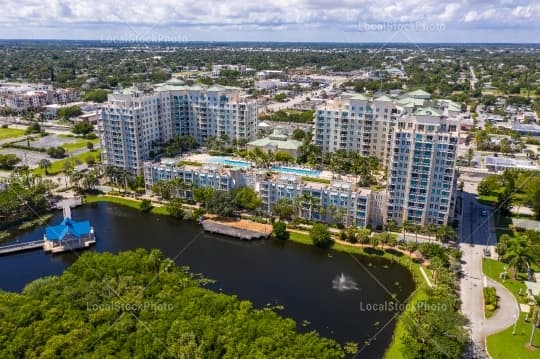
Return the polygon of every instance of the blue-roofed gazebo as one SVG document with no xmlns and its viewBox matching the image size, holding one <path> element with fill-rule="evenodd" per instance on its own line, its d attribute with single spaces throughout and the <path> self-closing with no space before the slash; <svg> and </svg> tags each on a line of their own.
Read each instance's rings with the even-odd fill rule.
<svg viewBox="0 0 540 359">
<path fill-rule="evenodd" d="M 59 224 L 46 227 L 44 237 L 44 250 L 55 253 L 87 247 L 95 243 L 95 237 L 93 228 L 88 220 L 76 221 L 71 218 L 71 214 L 69 210 L 64 209 L 64 219 Z"/>
</svg>

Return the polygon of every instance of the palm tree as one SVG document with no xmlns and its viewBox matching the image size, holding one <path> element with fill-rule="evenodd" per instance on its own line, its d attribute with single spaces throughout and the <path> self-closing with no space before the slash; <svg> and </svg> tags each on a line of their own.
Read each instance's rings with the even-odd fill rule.
<svg viewBox="0 0 540 359">
<path fill-rule="evenodd" d="M 499 239 L 497 244 L 495 250 L 498 256 L 498 259 L 501 260 L 505 255 L 509 248 L 509 244 L 512 239 L 508 234 L 502 234 Z"/>
<path fill-rule="evenodd" d="M 443 225 L 438 228 L 436 235 L 436 238 L 442 242 L 442 243 L 446 243 L 451 240 L 455 240 L 456 238 L 456 234 L 454 230 L 454 229 L 447 225 Z"/>
<path fill-rule="evenodd" d="M 418 224 L 414 224 L 413 227 L 414 227 L 415 237 L 415 242 L 418 243 L 418 232 L 422 230 L 422 226 Z"/>
<path fill-rule="evenodd" d="M 314 197 L 308 192 L 302 192 L 302 195 L 296 198 L 300 212 L 300 216 L 304 218 L 303 212 L 307 210 L 308 212 L 307 216 L 308 220 L 312 220 L 312 214 L 314 210 L 319 208 L 319 202 L 320 202 L 318 198 Z"/>
<path fill-rule="evenodd" d="M 535 302 L 534 305 L 531 309 L 529 314 L 531 321 L 532 326 L 531 335 L 529 341 L 529 346 L 533 347 L 533 340 L 536 328 L 540 326 L 540 295 L 538 295 L 534 298 Z"/>
<path fill-rule="evenodd" d="M 295 211 L 295 206 L 292 200 L 288 198 L 280 198 L 273 204 L 272 208 L 272 212 L 278 216 L 280 220 L 289 219 L 291 218 Z"/>
<path fill-rule="evenodd" d="M 83 186 L 85 190 L 88 190 L 92 189 L 99 184 L 99 181 L 95 171 L 89 171 L 83 178 Z"/>
<path fill-rule="evenodd" d="M 426 231 L 429 237 L 429 242 L 431 242 L 432 238 L 432 236 L 436 235 L 437 231 L 438 231 L 438 227 L 436 224 L 430 223 L 426 225 Z"/>
<path fill-rule="evenodd" d="M 392 219 L 388 221 L 386 225 L 386 230 L 390 232 L 397 232 L 399 231 L 399 227 L 396 221 Z"/>
<path fill-rule="evenodd" d="M 440 271 L 444 268 L 444 264 L 442 260 L 438 257 L 433 257 L 431 260 L 430 266 L 432 270 L 432 278 L 434 281 L 435 286 L 438 282 Z"/>
<path fill-rule="evenodd" d="M 77 171 L 74 171 L 70 176 L 70 182 L 76 187 L 80 187 L 80 182 L 83 177 L 82 173 Z"/>
<path fill-rule="evenodd" d="M 369 242 L 374 248 L 377 248 L 378 244 L 379 245 L 381 237 L 380 238 L 380 233 L 376 233 L 370 237 Z"/>
<path fill-rule="evenodd" d="M 412 233 L 415 229 L 415 224 L 408 220 L 407 220 L 403 222 L 403 227 L 402 225 L 403 233 L 403 238 L 405 238 L 405 233 L 407 232 Z M 417 243 L 417 240 L 416 241 Z"/>
<path fill-rule="evenodd" d="M 180 198 L 186 198 L 186 190 L 190 189 L 190 185 L 184 182 L 182 178 L 175 178 L 169 181 L 169 183 L 171 192 L 173 192 L 173 197 Z"/>
<path fill-rule="evenodd" d="M 378 241 L 381 245 L 382 246 L 387 245 L 392 246 L 395 244 L 394 237 L 391 233 L 385 232 L 383 233 L 377 233 L 376 236 L 378 237 Z"/>
<path fill-rule="evenodd" d="M 216 147 L 216 142 L 217 144 L 216 138 L 213 136 L 208 136 L 205 142 L 206 147 L 211 150 L 215 148 L 213 147 Z"/>
<path fill-rule="evenodd" d="M 337 224 L 348 225 L 348 217 L 345 217 L 345 223 L 343 223 L 344 216 L 347 214 L 347 210 L 345 208 L 336 206 L 331 204 L 328 208 L 331 214 L 333 221 Z"/>
<path fill-rule="evenodd" d="M 46 159 L 43 159 L 39 161 L 39 167 L 43 170 L 44 170 L 45 175 L 48 175 L 48 168 L 50 168 L 52 164 L 50 160 Z"/>
<path fill-rule="evenodd" d="M 72 161 L 68 160 L 65 163 L 64 161 L 63 168 L 64 176 L 66 188 L 67 188 L 68 184 L 68 178 L 73 172 L 74 168 L 74 164 Z"/>
<path fill-rule="evenodd" d="M 530 264 L 534 259 L 530 252 L 530 249 L 528 245 L 527 240 L 523 239 L 516 239 L 518 238 L 510 240 L 508 251 L 504 258 L 507 262 L 510 267 L 514 269 L 513 278 L 516 279 L 520 269 L 523 269 L 525 266 L 528 270 Z"/>
</svg>

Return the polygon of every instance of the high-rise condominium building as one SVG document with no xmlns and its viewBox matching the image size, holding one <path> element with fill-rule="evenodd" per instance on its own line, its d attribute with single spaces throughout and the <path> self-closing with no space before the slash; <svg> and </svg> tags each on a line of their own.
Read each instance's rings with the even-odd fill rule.
<svg viewBox="0 0 540 359">
<path fill-rule="evenodd" d="M 392 127 L 395 122 L 398 111 L 393 100 L 385 95 L 372 99 L 360 94 L 352 96 L 346 96 L 342 99 L 333 101 L 323 107 L 318 108 L 315 114 L 315 132 L 314 141 L 325 152 L 333 152 L 339 149 L 358 152 L 366 156 L 374 156 L 378 158 L 384 163 L 386 162 L 388 146 L 390 139 Z"/>
<path fill-rule="evenodd" d="M 398 224 L 407 221 L 416 224 L 445 224 L 451 222 L 454 213 L 457 177 L 456 170 L 456 151 L 458 143 L 458 122 L 455 118 L 446 116 L 437 109 L 423 108 L 399 118 L 391 142 L 388 164 L 388 196 L 387 219 L 394 219 Z"/>
<path fill-rule="evenodd" d="M 366 156 L 376 156 L 387 170 L 388 176 L 387 193 L 380 206 L 388 210 L 382 216 L 400 223 L 407 221 L 419 224 L 433 223 L 438 224 L 447 223 L 452 220 L 456 188 L 455 162 L 458 138 L 458 121 L 455 116 L 462 111 L 460 105 L 448 100 L 433 100 L 430 94 L 421 90 L 393 97 L 385 95 L 372 98 L 362 95 L 347 95 L 318 108 L 315 114 L 315 132 L 314 141 L 325 152 L 333 152 L 340 149 L 357 152 Z"/>
<path fill-rule="evenodd" d="M 338 149 L 357 152 L 366 156 L 376 156 L 383 165 L 387 164 L 392 135 L 398 118 L 424 107 L 431 107 L 436 108 L 447 116 L 454 116 L 461 112 L 460 104 L 447 100 L 431 100 L 431 94 L 421 90 L 417 90 L 393 98 L 386 95 L 371 98 L 361 94 L 345 95 L 340 99 L 331 101 L 317 109 L 314 120 L 314 142 L 325 152 L 334 152 Z"/>
<path fill-rule="evenodd" d="M 132 173 L 142 174 L 143 161 L 148 160 L 152 152 L 174 137 L 180 135 L 193 136 L 199 144 L 204 144 L 209 137 L 217 137 L 240 140 L 249 140 L 255 138 L 257 130 L 257 101 L 242 93 L 240 89 L 220 86 L 184 86 L 179 82 L 169 81 L 168 83 L 151 88 L 134 87 L 111 94 L 102 109 L 99 125 L 103 162 L 107 165 L 120 167 Z"/>
</svg>

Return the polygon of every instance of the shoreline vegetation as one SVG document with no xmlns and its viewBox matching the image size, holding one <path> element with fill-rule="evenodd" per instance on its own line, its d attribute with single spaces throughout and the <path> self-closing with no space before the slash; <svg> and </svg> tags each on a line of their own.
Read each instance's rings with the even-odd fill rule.
<svg viewBox="0 0 540 359">
<path fill-rule="evenodd" d="M 134 358 L 150 357 L 191 358 L 226 358 L 267 357 L 344 359 L 348 349 L 334 340 L 323 337 L 313 331 L 300 333 L 294 320 L 280 316 L 277 307 L 254 308 L 252 302 L 204 288 L 211 280 L 192 273 L 186 268 L 177 265 L 158 250 L 136 249 L 115 254 L 107 253 L 86 252 L 60 275 L 39 278 L 27 284 L 21 293 L 5 292 L 0 297 L 0 304 L 3 314 L 0 318 L 0 358 L 25 357 L 39 354 L 45 357 L 78 357 L 83 353 L 92 357 L 110 357 L 113 352 L 117 357 Z"/>
<path fill-rule="evenodd" d="M 391 342 L 384 355 L 384 359 L 402 359 L 403 355 L 401 354 L 403 346 L 402 339 L 406 333 L 406 325 L 407 317 L 411 315 L 414 310 L 415 304 L 421 300 L 428 298 L 426 291 L 428 284 L 420 272 L 420 264 L 409 257 L 395 249 L 391 252 L 370 246 L 364 246 L 347 243 L 336 239 L 331 250 L 375 258 L 384 258 L 401 265 L 410 272 L 415 283 L 415 289 L 407 302 L 406 309 L 396 319 L 396 324 Z M 143 211 L 140 206 L 142 200 L 103 195 L 86 195 L 84 202 L 86 204 L 102 202 L 106 202 L 125 206 Z M 291 230 L 289 240 L 300 244 L 314 246 L 307 231 Z M 153 214 L 164 215 L 170 216 L 164 206 L 154 206 L 149 212 Z M 402 256 L 391 254 L 396 252 L 400 253 Z"/>
</svg>

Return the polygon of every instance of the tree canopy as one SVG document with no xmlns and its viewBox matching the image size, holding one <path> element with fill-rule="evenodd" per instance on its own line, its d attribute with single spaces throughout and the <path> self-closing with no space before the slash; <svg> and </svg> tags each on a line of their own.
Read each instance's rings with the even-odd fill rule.
<svg viewBox="0 0 540 359">
<path fill-rule="evenodd" d="M 296 332 L 296 324 L 293 320 L 281 318 L 271 308 L 254 309 L 250 302 L 238 300 L 235 296 L 215 293 L 201 287 L 207 280 L 194 277 L 184 268 L 178 267 L 157 250 L 147 251 L 140 249 L 115 255 L 108 253 L 86 253 L 60 276 L 45 277 L 28 284 L 22 293 L 0 293 L 0 358 L 38 357 L 49 358 L 93 357 L 152 358 L 344 358 L 344 351 L 336 342 L 319 336 L 314 332 L 300 334 Z"/>
</svg>

